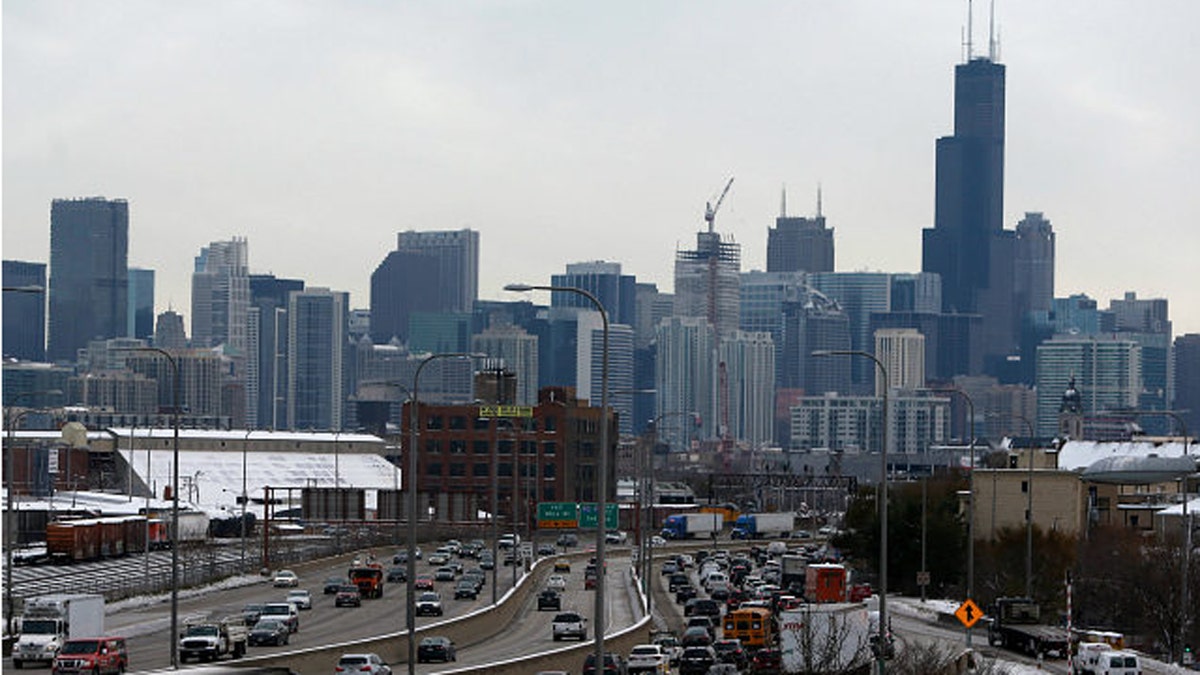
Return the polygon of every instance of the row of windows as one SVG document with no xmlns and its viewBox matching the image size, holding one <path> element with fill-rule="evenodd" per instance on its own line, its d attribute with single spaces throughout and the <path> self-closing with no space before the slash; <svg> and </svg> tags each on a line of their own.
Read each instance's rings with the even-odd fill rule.
<svg viewBox="0 0 1200 675">
<path fill-rule="evenodd" d="M 445 469 L 445 475 L 456 477 L 467 476 L 468 467 L 466 463 L 451 462 L 444 465 L 440 462 L 432 462 L 425 465 L 425 475 L 430 476 L 442 476 Z M 490 477 L 490 463 L 475 463 L 470 466 L 472 476 L 482 478 Z M 513 477 L 513 465 L 509 463 L 498 463 L 498 477 Z M 557 473 L 555 464 L 544 464 L 542 470 L 542 478 L 552 479 L 556 477 Z M 520 472 L 521 478 L 536 477 L 536 466 L 521 465 Z"/>
<path fill-rule="evenodd" d="M 506 431 L 510 430 L 532 432 L 539 431 L 539 423 L 542 431 L 553 432 L 557 430 L 558 424 L 557 417 L 549 416 L 542 418 L 503 418 L 469 417 L 465 415 L 455 415 L 445 416 L 438 414 L 431 414 L 425 417 L 425 430 L 467 430 L 469 425 L 471 429 L 479 431 L 492 429 L 494 420 L 498 429 Z"/>
<path fill-rule="evenodd" d="M 501 439 L 497 442 L 486 440 L 474 440 L 452 439 L 445 441 L 438 439 L 426 439 L 424 447 L 426 453 L 439 454 L 446 450 L 451 454 L 467 454 L 469 448 L 471 453 L 477 455 L 491 455 L 493 447 L 497 447 L 500 455 L 509 455 L 513 453 L 514 441 Z M 533 456 L 538 454 L 538 442 L 533 440 L 524 440 L 519 442 L 520 454 Z M 542 441 L 541 446 L 541 454 L 545 456 L 554 456 L 557 452 L 557 441 Z"/>
</svg>

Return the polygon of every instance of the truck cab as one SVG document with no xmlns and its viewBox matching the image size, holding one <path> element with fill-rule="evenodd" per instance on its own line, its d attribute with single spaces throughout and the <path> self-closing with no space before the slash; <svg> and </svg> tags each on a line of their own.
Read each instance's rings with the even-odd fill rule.
<svg viewBox="0 0 1200 675">
<path fill-rule="evenodd" d="M 110 673 L 124 673 L 128 667 L 128 655 L 125 639 L 120 637 L 102 637 L 98 638 L 83 638 L 66 640 L 52 666 L 52 675 L 72 675 L 79 674 L 104 675 Z"/>
</svg>

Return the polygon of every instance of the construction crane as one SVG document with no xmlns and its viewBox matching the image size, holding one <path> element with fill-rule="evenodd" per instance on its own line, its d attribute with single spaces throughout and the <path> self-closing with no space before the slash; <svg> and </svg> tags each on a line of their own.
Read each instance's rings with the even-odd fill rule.
<svg viewBox="0 0 1200 675">
<path fill-rule="evenodd" d="M 716 214 L 729 190 L 735 178 L 731 177 L 726 184 L 715 204 L 711 202 L 706 202 L 705 215 L 705 219 L 708 229 L 711 234 L 714 230 L 714 222 Z"/>
</svg>

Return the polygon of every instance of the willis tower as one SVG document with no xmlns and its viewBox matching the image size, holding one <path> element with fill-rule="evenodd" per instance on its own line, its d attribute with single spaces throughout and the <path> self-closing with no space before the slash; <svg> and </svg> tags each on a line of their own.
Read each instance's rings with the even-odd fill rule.
<svg viewBox="0 0 1200 675">
<path fill-rule="evenodd" d="M 1005 128 L 1005 66 L 995 61 L 995 41 L 989 40 L 989 56 L 973 56 L 968 38 L 966 62 L 955 66 L 954 135 L 937 139 L 936 150 L 935 227 L 923 230 L 922 271 L 941 274 L 944 314 L 977 314 L 982 316 L 982 346 L 985 370 L 997 375 L 1006 358 L 1017 350 L 1013 284 L 1014 233 L 1003 229 L 1003 184 Z"/>
</svg>

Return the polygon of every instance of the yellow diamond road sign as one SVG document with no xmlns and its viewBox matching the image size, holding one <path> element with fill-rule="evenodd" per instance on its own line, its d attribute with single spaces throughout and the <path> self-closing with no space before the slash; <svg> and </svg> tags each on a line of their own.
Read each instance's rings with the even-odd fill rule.
<svg viewBox="0 0 1200 675">
<path fill-rule="evenodd" d="M 958 608 L 954 614 L 966 628 L 970 628 L 983 617 L 983 613 L 977 605 L 970 599 L 966 599 Z"/>
</svg>

